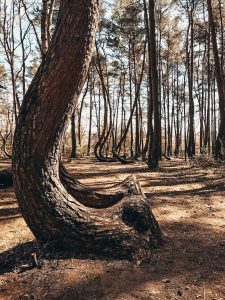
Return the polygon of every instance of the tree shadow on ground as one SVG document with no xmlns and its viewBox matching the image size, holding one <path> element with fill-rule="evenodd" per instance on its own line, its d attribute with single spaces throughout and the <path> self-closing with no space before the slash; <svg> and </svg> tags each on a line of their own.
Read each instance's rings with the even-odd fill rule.
<svg viewBox="0 0 225 300">
<path fill-rule="evenodd" d="M 184 289 L 187 286 L 191 286 L 198 291 L 201 285 L 205 285 L 209 286 L 215 284 L 224 276 L 225 266 L 225 234 L 219 234 L 205 226 L 200 226 L 192 225 L 191 222 L 186 224 L 178 223 L 164 223 L 163 227 L 167 234 L 167 242 L 165 246 L 157 250 L 153 251 L 149 261 L 138 265 L 134 262 L 113 260 L 100 260 L 96 257 L 82 256 L 78 257 L 71 252 L 47 252 L 40 258 L 43 268 L 39 272 L 37 268 L 30 271 L 28 267 L 24 272 L 23 279 L 26 278 L 26 284 L 25 289 L 29 290 L 30 294 L 35 293 L 35 281 L 39 283 L 42 286 L 49 285 L 50 289 L 46 299 L 74 299 L 78 300 L 95 299 L 116 299 L 120 295 L 134 292 L 137 299 L 165 299 L 160 296 L 151 297 L 151 285 L 154 283 L 164 287 L 170 292 L 170 288 L 176 291 L 181 288 L 186 297 L 189 291 Z M 29 264 L 32 260 L 32 254 L 42 251 L 35 242 L 28 242 L 17 246 L 1 254 L 0 255 L 1 274 L 15 270 L 20 270 L 20 265 Z M 145 289 L 148 293 L 148 298 L 142 297 L 138 298 L 138 293 L 144 293 Z M 36 280 L 31 280 L 34 275 Z M 46 272 L 47 277 L 42 275 Z M 84 271 L 80 270 L 84 267 Z"/>
<path fill-rule="evenodd" d="M 38 248 L 36 242 L 32 241 L 28 242 L 19 244 L 12 248 L 1 253 L 0 254 L 0 275 L 2 275 L 6 273 L 11 272 L 18 268 L 22 265 L 26 263 L 30 263 L 32 257 L 32 253 L 34 253 Z"/>
<path fill-rule="evenodd" d="M 4 200 L 0 199 L 0 222 L 8 220 L 12 220 L 21 217 L 21 214 L 19 209 L 15 200 Z"/>
<path fill-rule="evenodd" d="M 213 295 L 215 299 L 225 299 L 225 290 L 222 284 L 225 271 L 225 234 L 217 223 L 216 227 L 206 220 L 215 218 L 203 208 L 212 201 L 211 196 L 221 194 L 221 200 L 224 193 L 224 184 L 218 176 L 214 178 L 204 178 L 204 185 L 193 188 L 192 183 L 201 182 L 201 178 L 207 174 L 200 170 L 191 169 L 191 178 L 189 172 L 181 178 L 173 164 L 173 171 L 160 178 L 161 173 L 156 173 L 154 178 L 140 178 L 144 183 L 144 188 L 148 188 L 155 184 L 160 186 L 161 190 L 148 193 L 153 210 L 156 211 L 156 216 L 165 235 L 166 243 L 164 247 L 153 251 L 148 261 L 139 265 L 133 262 L 106 259 L 88 255 L 83 255 L 71 251 L 65 252 L 40 248 L 35 241 L 20 244 L 0 254 L 0 275 L 13 271 L 17 274 L 23 271 L 20 287 L 22 293 L 36 297 L 37 289 L 40 293 L 40 299 L 74 299 L 78 300 L 97 299 L 137 299 L 141 300 L 188 299 L 197 299 L 196 297 L 205 286 L 214 288 L 217 294 Z M 176 218 L 176 212 L 182 209 L 187 210 L 189 214 L 183 219 L 169 219 L 165 214 L 173 212 Z M 193 209 L 199 209 L 198 218 L 207 213 L 204 223 L 200 223 L 190 212 L 193 204 L 198 201 L 201 203 Z M 171 185 L 175 186 L 186 182 L 187 178 L 187 190 L 169 191 L 165 189 Z M 127 172 L 126 167 L 113 170 L 112 174 Z M 161 195 L 169 202 L 169 208 L 163 206 Z M 95 176 L 105 177 L 106 173 L 100 170 Z M 163 294 L 154 294 L 155 285 L 159 291 L 163 291 Z M 171 176 L 180 179 L 171 183 Z M 220 294 L 215 286 L 222 285 Z M 39 264 L 38 269 L 34 257 L 35 253 Z M 140 173 L 140 168 L 136 168 L 136 172 Z M 85 178 L 85 174 L 80 174 L 81 178 Z M 100 177 L 99 182 L 105 184 Z M 4 200 L 6 205 L 11 204 Z M 132 173 L 132 167 L 128 172 Z M 195 194 L 198 198 L 192 198 Z M 130 295 L 124 297 L 125 293 Z M 195 293 L 194 297 L 191 291 Z"/>
<path fill-rule="evenodd" d="M 4 217 L 9 217 L 17 215 L 21 214 L 20 213 L 18 208 L 0 208 L 0 220 L 4 219 Z"/>
<path fill-rule="evenodd" d="M 142 161 L 138 161 L 132 164 L 127 165 L 122 164 L 119 162 L 109 162 L 111 163 L 99 162 L 96 158 L 92 158 L 87 161 L 83 160 L 78 160 L 74 163 L 68 162 L 64 165 L 68 168 L 72 174 L 78 178 L 84 177 L 84 174 L 88 177 L 98 176 L 103 175 L 112 174 L 110 175 L 124 173 L 122 174 L 131 173 L 153 173 L 151 174 L 158 173 L 175 173 L 180 172 L 182 167 L 184 171 L 188 167 L 187 163 L 183 160 L 175 161 L 168 163 L 164 161 L 164 167 L 160 167 L 157 171 L 150 171 L 147 165 Z M 84 166 L 88 166 L 88 173 L 86 174 L 87 170 Z M 85 168 L 81 168 L 82 165 Z M 100 169 L 102 165 L 103 169 Z M 89 172 L 91 168 L 92 172 Z M 92 171 L 96 169 L 98 171 Z M 172 168 L 171 166 L 172 163 Z"/>
<path fill-rule="evenodd" d="M 81 300 L 88 299 L 106 299 L 110 295 L 112 299 L 116 299 L 120 295 L 134 292 L 136 299 L 162 299 L 162 295 L 144 298 L 139 294 L 139 290 L 143 292 L 146 288 L 151 295 L 151 285 L 154 281 L 157 285 L 160 281 L 164 286 L 166 283 L 169 290 L 169 285 L 175 285 L 175 290 L 178 291 L 178 287 L 183 283 L 185 285 L 196 285 L 197 291 L 202 284 L 212 285 L 224 275 L 225 267 L 225 235 L 216 235 L 214 231 L 200 226 L 194 226 L 191 224 L 164 224 L 168 235 L 167 239 L 167 243 L 165 247 L 153 252 L 149 262 L 137 266 L 133 263 L 126 262 L 123 266 L 109 264 L 109 267 L 105 267 L 102 273 L 93 275 L 82 281 L 78 280 L 67 285 L 65 284 L 64 288 L 55 299 L 77 299 Z M 184 276 L 180 285 L 176 287 L 176 281 L 180 276 Z M 201 235 L 202 231 L 205 231 L 205 236 Z M 188 230 L 189 234 L 184 234 Z"/>
<path fill-rule="evenodd" d="M 222 184 L 216 184 L 209 186 L 205 186 L 197 188 L 191 188 L 187 190 L 173 191 L 159 191 L 145 192 L 146 197 L 150 197 L 154 195 L 154 197 L 166 196 L 171 195 L 169 196 L 174 196 L 197 195 L 197 194 L 200 196 L 204 195 L 208 195 L 214 192 L 218 192 L 223 191 L 225 190 L 225 186 L 224 183 L 220 183 Z"/>
</svg>

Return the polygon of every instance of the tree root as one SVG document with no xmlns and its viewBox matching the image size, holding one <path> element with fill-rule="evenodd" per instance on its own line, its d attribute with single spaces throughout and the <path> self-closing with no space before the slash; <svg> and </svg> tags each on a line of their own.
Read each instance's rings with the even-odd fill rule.
<svg viewBox="0 0 225 300">
<path fill-rule="evenodd" d="M 68 192 L 78 201 L 84 205 L 88 207 L 97 208 L 106 208 L 116 204 L 120 201 L 125 197 L 133 195 L 141 195 L 145 197 L 139 182 L 133 174 L 120 183 L 118 184 L 114 184 L 109 187 L 105 189 L 95 189 L 84 184 L 83 184 L 78 180 L 72 177 L 72 176 L 66 169 L 62 163 L 60 165 L 60 179 L 62 183 Z"/>
</svg>

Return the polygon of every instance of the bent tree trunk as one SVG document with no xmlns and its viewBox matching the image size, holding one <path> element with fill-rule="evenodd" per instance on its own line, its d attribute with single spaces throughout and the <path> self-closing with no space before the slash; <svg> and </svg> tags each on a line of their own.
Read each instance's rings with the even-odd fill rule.
<svg viewBox="0 0 225 300">
<path fill-rule="evenodd" d="M 13 170 L 16 195 L 25 220 L 35 236 L 40 242 L 53 244 L 58 247 L 74 249 L 79 252 L 97 254 L 118 257 L 132 258 L 147 255 L 151 246 L 161 243 L 161 236 L 159 227 L 150 208 L 149 204 L 136 183 L 129 185 L 128 192 L 112 206 L 98 209 L 86 206 L 74 198 L 70 193 L 71 187 L 64 187 L 59 176 L 60 154 L 62 146 L 62 138 L 84 83 L 90 62 L 98 18 L 98 0 L 77 1 L 64 0 L 61 5 L 57 26 L 49 49 L 24 99 L 21 109 L 18 125 L 15 132 L 13 151 Z M 83 196 L 87 196 L 84 189 Z"/>
</svg>

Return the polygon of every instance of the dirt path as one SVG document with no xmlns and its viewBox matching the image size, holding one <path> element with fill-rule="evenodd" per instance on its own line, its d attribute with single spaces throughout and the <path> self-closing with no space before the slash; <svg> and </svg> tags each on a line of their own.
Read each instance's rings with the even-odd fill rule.
<svg viewBox="0 0 225 300">
<path fill-rule="evenodd" d="M 126 166 L 116 163 L 106 164 L 84 159 L 77 162 L 73 161 L 67 163 L 67 167 L 84 183 L 99 187 L 120 181 L 130 174 L 136 174 L 140 180 L 145 192 L 151 201 L 154 212 L 165 235 L 166 243 L 164 247 L 153 252 L 151 260 L 140 265 L 131 262 L 77 258 L 70 258 L 63 253 L 45 253 L 44 259 L 33 241 L 33 237 L 20 215 L 12 188 L 0 192 L 0 299 L 50 299 L 99 300 L 127 300 L 140 299 L 147 300 L 184 299 L 225 300 L 225 196 L 224 173 L 224 168 L 212 168 L 192 167 L 180 160 L 165 161 L 158 172 L 150 173 L 142 162 Z M 38 261 L 43 266 L 39 269 L 30 267 L 37 254 Z"/>
</svg>

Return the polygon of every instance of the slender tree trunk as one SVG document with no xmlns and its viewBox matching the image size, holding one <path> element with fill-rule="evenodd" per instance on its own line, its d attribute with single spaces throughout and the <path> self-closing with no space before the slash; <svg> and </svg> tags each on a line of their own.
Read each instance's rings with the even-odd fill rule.
<svg viewBox="0 0 225 300">
<path fill-rule="evenodd" d="M 168 127 L 167 132 L 167 152 L 166 154 L 169 158 L 172 154 L 171 139 L 170 140 L 171 132 L 170 114 L 170 80 L 169 63 L 169 56 L 167 59 L 167 88 L 166 86 L 167 92 L 167 129 Z M 169 46 L 168 49 L 169 51 Z"/>
<path fill-rule="evenodd" d="M 124 126 L 125 128 L 122 135 L 120 140 L 113 150 L 113 153 L 116 158 L 122 163 L 134 163 L 133 158 L 129 160 L 121 157 L 117 152 L 121 147 L 123 143 L 125 143 L 128 132 L 131 124 L 133 115 L 136 107 L 140 91 L 143 78 L 144 68 L 145 66 L 146 42 L 144 48 L 143 60 L 142 64 L 140 77 L 137 84 L 137 88 L 136 90 L 135 97 L 128 121 L 126 127 L 124 123 Z"/>
<path fill-rule="evenodd" d="M 77 149 L 76 136 L 75 119 L 75 113 L 74 111 L 71 117 L 71 153 L 70 157 L 74 159 L 77 157 Z"/>
<path fill-rule="evenodd" d="M 152 92 L 152 83 L 151 64 L 151 54 L 150 43 L 151 45 L 150 34 L 149 17 L 146 0 L 143 0 L 144 10 L 144 14 L 146 31 L 148 50 L 148 77 L 148 87 L 147 91 L 148 97 L 148 106 L 147 125 L 147 133 L 146 142 L 145 146 L 143 150 L 143 156 L 144 160 L 147 152 L 151 153 L 152 149 L 153 130 L 152 119 L 153 111 Z"/>
<path fill-rule="evenodd" d="M 209 21 L 211 32 L 211 38 L 212 42 L 213 50 L 215 65 L 215 72 L 217 84 L 219 101 L 220 121 L 218 134 L 217 137 L 215 148 L 215 157 L 216 159 L 223 158 L 222 149 L 222 147 L 225 148 L 225 87 L 223 75 L 223 70 L 222 70 L 219 58 L 219 54 L 218 49 L 216 35 L 216 30 L 213 13 L 211 0 L 207 0 L 208 9 Z"/>
<path fill-rule="evenodd" d="M 94 79 L 93 74 L 91 74 L 90 85 L 90 89 L 89 93 L 90 99 L 89 118 L 89 124 L 88 137 L 87 154 L 89 156 L 90 156 L 91 150 L 91 144 L 92 128 L 92 119 L 93 103 L 93 99 L 94 83 Z"/>
<path fill-rule="evenodd" d="M 89 75 L 87 79 L 86 87 L 83 93 L 80 106 L 78 116 L 78 126 L 77 124 L 78 132 L 78 140 L 80 146 L 81 144 L 81 125 L 82 115 L 84 103 L 85 98 L 87 94 L 89 86 Z"/>
<path fill-rule="evenodd" d="M 189 105 L 189 135 L 187 149 L 187 153 L 189 157 L 193 157 L 195 154 L 195 141 L 194 120 L 194 114 L 195 110 L 194 107 L 193 88 L 193 84 L 194 64 L 194 26 L 193 22 L 194 4 L 193 2 L 191 5 L 191 10 L 189 14 L 190 34 L 190 48 L 187 56 L 188 60 L 187 62 L 188 66 L 188 75 Z"/>
<path fill-rule="evenodd" d="M 129 39 L 129 66 L 128 64 L 129 72 L 129 89 L 130 105 L 130 112 L 132 109 L 132 104 L 133 106 L 132 101 L 133 100 L 132 93 L 132 76 L 131 59 L 131 42 Z M 131 117 L 130 132 L 130 156 L 133 157 L 133 139 L 134 141 L 133 134 L 133 122 Z"/>
<path fill-rule="evenodd" d="M 112 111 L 109 93 L 109 91 L 108 80 L 106 85 L 104 78 L 103 69 L 101 63 L 98 46 L 97 47 L 97 43 L 95 44 L 96 48 L 97 58 L 97 63 L 95 63 L 95 66 L 99 76 L 101 84 L 103 97 L 104 101 L 104 121 L 102 133 L 100 136 L 100 138 L 96 144 L 94 148 L 94 152 L 96 157 L 99 161 L 114 161 L 113 157 L 107 158 L 109 157 L 104 157 L 102 152 L 106 144 L 107 143 L 112 131 Z"/>
<path fill-rule="evenodd" d="M 152 145 L 152 149 L 149 149 L 148 162 L 149 169 L 153 170 L 157 169 L 159 160 L 161 155 L 161 144 L 160 139 L 161 135 L 160 120 L 160 107 L 158 87 L 158 78 L 157 61 L 156 44 L 155 21 L 155 0 L 149 0 L 149 10 L 150 40 L 151 62 L 150 60 L 151 65 L 152 83 L 152 92 L 153 106 L 154 124 L 154 128 Z"/>
<path fill-rule="evenodd" d="M 44 55 L 45 55 L 48 49 L 48 15 L 48 0 L 42 0 L 41 24 L 41 41 L 42 51 Z"/>
</svg>

